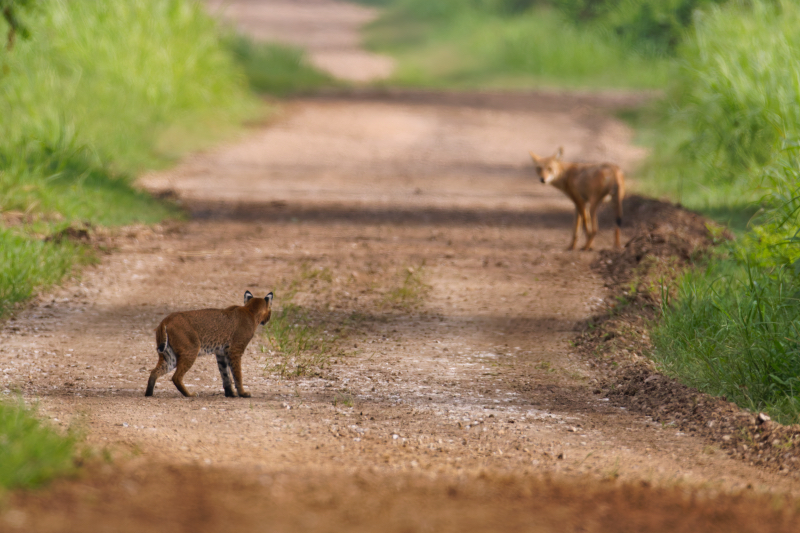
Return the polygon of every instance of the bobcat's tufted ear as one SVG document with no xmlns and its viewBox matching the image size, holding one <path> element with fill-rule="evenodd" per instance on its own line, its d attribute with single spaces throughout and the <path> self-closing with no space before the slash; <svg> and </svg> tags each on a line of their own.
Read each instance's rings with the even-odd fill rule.
<svg viewBox="0 0 800 533">
<path fill-rule="evenodd" d="M 554 157 L 558 160 L 561 160 L 564 151 L 563 147 L 560 146 L 557 151 Z"/>
<path fill-rule="evenodd" d="M 536 154 L 531 151 L 529 153 L 533 161 L 538 163 L 539 159 L 540 159 Z"/>
<path fill-rule="evenodd" d="M 253 298 L 253 294 L 248 290 L 247 290 L 244 295 L 244 304 L 247 304 L 248 301 Z"/>
<path fill-rule="evenodd" d="M 274 297 L 272 292 L 270 292 L 264 298 L 267 303 L 268 306 L 271 305 L 273 298 Z"/>
</svg>

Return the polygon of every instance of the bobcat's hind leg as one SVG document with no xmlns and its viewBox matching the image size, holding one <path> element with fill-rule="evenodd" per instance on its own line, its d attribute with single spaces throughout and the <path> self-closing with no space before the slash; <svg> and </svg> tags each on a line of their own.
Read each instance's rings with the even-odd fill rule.
<svg viewBox="0 0 800 533">
<path fill-rule="evenodd" d="M 224 353 L 218 353 L 216 356 L 218 367 L 222 381 L 226 397 L 235 397 L 231 382 L 231 364 L 228 355 Z"/>
<path fill-rule="evenodd" d="M 188 397 L 194 397 L 195 394 L 189 392 L 183 383 L 183 378 L 195 361 L 199 353 L 199 346 L 189 349 L 185 349 L 177 356 L 177 368 L 172 377 L 172 380 L 176 387 L 183 396 Z"/>
<path fill-rule="evenodd" d="M 146 391 L 145 396 L 152 396 L 157 379 L 160 377 L 176 368 L 177 364 L 177 357 L 171 346 L 166 341 L 158 347 L 158 352 L 159 358 L 156 366 L 151 373 Z"/>
<path fill-rule="evenodd" d="M 169 368 L 167 362 L 161 353 L 159 354 L 159 358 L 158 362 L 156 366 L 152 371 L 149 378 L 147 388 L 145 394 L 148 397 L 153 395 L 155 385 L 158 378 L 169 372 Z"/>
<path fill-rule="evenodd" d="M 231 367 L 233 371 L 233 375 L 235 384 L 240 397 L 247 398 L 251 397 L 251 393 L 245 390 L 242 381 L 242 372 L 241 368 L 242 354 L 231 354 L 229 360 L 230 358 Z"/>
</svg>

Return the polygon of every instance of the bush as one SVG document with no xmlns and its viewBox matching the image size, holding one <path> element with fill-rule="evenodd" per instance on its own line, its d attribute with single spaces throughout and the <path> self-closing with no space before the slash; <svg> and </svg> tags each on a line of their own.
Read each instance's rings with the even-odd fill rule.
<svg viewBox="0 0 800 533">
<path fill-rule="evenodd" d="M 575 22 L 591 22 L 602 25 L 639 51 L 654 55 L 672 54 L 683 39 L 686 30 L 692 26 L 694 14 L 714 4 L 721 4 L 728 0 L 553 0 L 559 9 Z"/>
</svg>

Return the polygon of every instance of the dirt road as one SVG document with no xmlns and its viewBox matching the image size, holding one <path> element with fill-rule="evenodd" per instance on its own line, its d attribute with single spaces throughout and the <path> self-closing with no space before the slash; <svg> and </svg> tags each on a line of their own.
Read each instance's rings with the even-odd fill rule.
<svg viewBox="0 0 800 533">
<path fill-rule="evenodd" d="M 243 141 L 192 157 L 176 169 L 142 178 L 148 189 L 176 191 L 194 217 L 190 222 L 154 229 L 135 229 L 114 239 L 115 251 L 73 283 L 43 296 L 2 327 L 0 386 L 19 389 L 58 425 L 81 424 L 92 447 L 111 450 L 120 461 L 38 493 L 17 495 L 0 512 L 0 530 L 81 531 L 90 522 L 96 531 L 217 531 L 223 527 L 292 531 L 794 531 L 797 482 L 732 459 L 703 440 L 625 411 L 595 392 L 599 375 L 570 347 L 576 328 L 608 295 L 589 267 L 596 253 L 566 253 L 572 217 L 570 201 L 532 179 L 526 151 L 548 152 L 563 144 L 568 158 L 609 159 L 629 169 L 642 155 L 612 111 L 631 102 L 627 95 L 470 95 L 399 93 L 390 95 L 305 99 L 288 102 L 270 125 L 253 129 Z M 335 339 L 329 364 L 310 375 L 282 378 L 269 324 L 249 348 L 243 371 L 251 399 L 225 399 L 213 358 L 200 358 L 185 380 L 198 397 L 184 400 L 167 378 L 159 381 L 154 398 L 143 397 L 147 377 L 156 360 L 153 329 L 162 317 L 175 310 L 238 304 L 246 288 L 260 296 L 274 289 L 277 308 L 295 303 Z M 611 246 L 610 220 L 601 220 L 600 248 Z"/>
</svg>

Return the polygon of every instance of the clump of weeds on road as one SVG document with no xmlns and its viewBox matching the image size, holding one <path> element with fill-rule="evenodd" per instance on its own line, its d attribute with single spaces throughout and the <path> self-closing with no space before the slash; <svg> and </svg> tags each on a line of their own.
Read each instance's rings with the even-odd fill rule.
<svg viewBox="0 0 800 533">
<path fill-rule="evenodd" d="M 284 378 L 318 374 L 325 366 L 333 354 L 338 353 L 335 343 L 338 337 L 336 333 L 329 333 L 319 321 L 315 321 L 306 309 L 296 304 L 289 303 L 284 305 L 281 310 L 272 315 L 265 335 L 268 346 L 262 345 L 262 352 L 268 352 L 277 359 L 267 366 L 267 370 L 278 373 Z"/>
<path fill-rule="evenodd" d="M 384 303 L 390 306 L 405 309 L 411 309 L 419 307 L 430 289 L 430 286 L 424 282 L 424 263 L 417 267 L 409 266 L 403 269 L 398 272 L 399 283 L 384 296 Z"/>
</svg>

